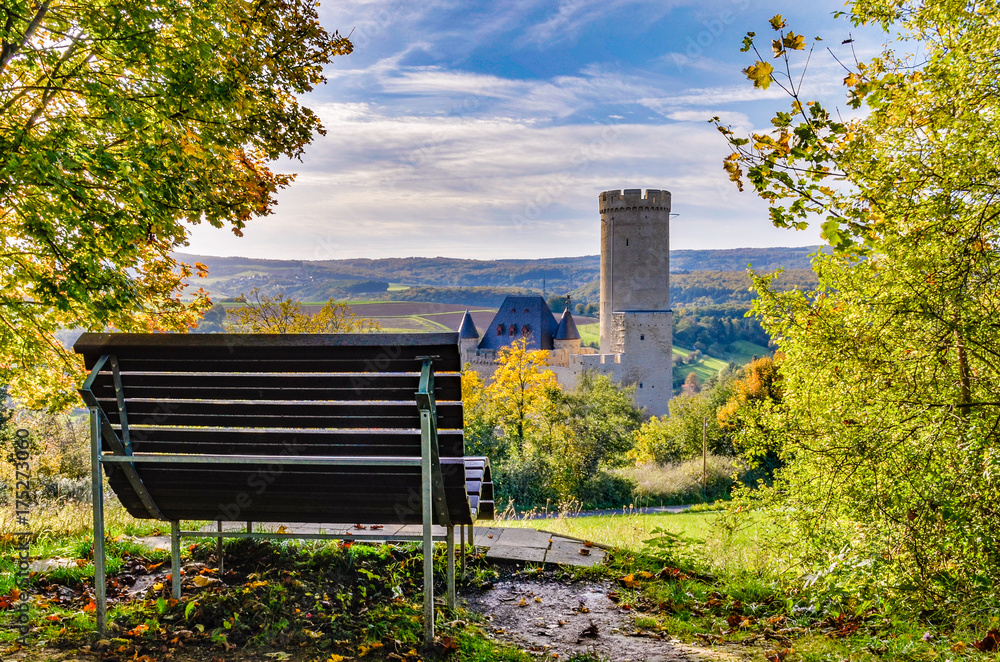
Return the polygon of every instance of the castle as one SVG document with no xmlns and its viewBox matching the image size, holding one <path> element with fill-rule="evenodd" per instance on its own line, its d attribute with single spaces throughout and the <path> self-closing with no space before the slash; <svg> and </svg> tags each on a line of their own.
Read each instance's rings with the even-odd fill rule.
<svg viewBox="0 0 1000 662">
<path fill-rule="evenodd" d="M 508 296 L 487 329 L 480 335 L 467 311 L 459 327 L 459 340 L 463 361 L 485 375 L 492 372 L 498 350 L 521 338 L 526 339 L 528 348 L 546 350 L 550 367 L 562 385 L 573 388 L 584 371 L 608 375 L 621 383 L 635 386 L 635 403 L 650 415 L 667 416 L 672 389 L 672 313 L 669 308 L 669 222 L 671 199 L 669 191 L 648 189 L 644 197 L 641 189 L 604 191 L 599 197 L 601 220 L 600 306 L 600 352 L 581 346 L 580 335 L 568 306 L 558 321 L 541 296 L 523 297 Z"/>
</svg>

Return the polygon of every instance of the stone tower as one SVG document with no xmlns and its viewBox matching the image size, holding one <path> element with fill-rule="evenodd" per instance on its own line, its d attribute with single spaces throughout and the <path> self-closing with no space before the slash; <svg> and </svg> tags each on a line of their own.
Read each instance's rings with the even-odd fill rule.
<svg viewBox="0 0 1000 662">
<path fill-rule="evenodd" d="M 641 188 L 602 192 L 599 199 L 601 217 L 600 348 L 602 354 L 624 354 L 622 382 L 636 384 L 636 403 L 652 413 L 665 413 L 672 389 L 672 314 L 669 308 L 669 220 L 672 196 L 666 190 L 648 189 L 644 198 Z"/>
</svg>

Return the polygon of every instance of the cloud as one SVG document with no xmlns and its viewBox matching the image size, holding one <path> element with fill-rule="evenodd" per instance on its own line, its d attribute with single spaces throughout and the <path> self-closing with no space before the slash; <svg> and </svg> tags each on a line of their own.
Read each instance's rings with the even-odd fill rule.
<svg viewBox="0 0 1000 662">
<path fill-rule="evenodd" d="M 759 244 L 750 228 L 767 225 L 765 207 L 751 196 L 737 194 L 720 166 L 728 148 L 712 126 L 686 121 L 653 125 L 628 123 L 554 124 L 501 116 L 459 118 L 396 114 L 376 104 L 332 104 L 316 108 L 330 133 L 311 148 L 292 188 L 282 193 L 275 217 L 249 226 L 239 248 L 241 254 L 316 258 L 399 255 L 456 255 L 474 257 L 540 257 L 548 255 L 596 253 L 599 233 L 596 197 L 603 190 L 634 187 L 671 189 L 680 218 L 676 235 L 682 246 L 705 245 L 723 236 L 740 244 Z M 221 246 L 208 229 L 196 232 L 197 246 L 219 246 L 199 251 L 219 253 Z"/>
<path fill-rule="evenodd" d="M 604 20 L 617 14 L 619 18 L 640 13 L 644 22 L 650 23 L 658 20 L 679 5 L 687 4 L 691 0 L 560 0 L 554 10 L 549 13 L 545 19 L 529 27 L 524 34 L 523 43 L 539 45 L 552 45 L 562 41 L 575 39 L 581 31 L 592 23 Z"/>
</svg>

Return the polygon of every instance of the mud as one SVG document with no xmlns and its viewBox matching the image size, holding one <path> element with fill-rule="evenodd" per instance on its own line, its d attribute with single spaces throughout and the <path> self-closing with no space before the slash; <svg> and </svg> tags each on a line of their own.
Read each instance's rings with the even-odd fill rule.
<svg viewBox="0 0 1000 662">
<path fill-rule="evenodd" d="M 463 595 L 470 609 L 484 615 L 489 620 L 488 630 L 495 637 L 529 651 L 565 660 L 575 654 L 586 653 L 617 662 L 671 662 L 734 658 L 718 652 L 684 645 L 676 640 L 637 634 L 631 613 L 619 608 L 607 595 L 613 588 L 609 582 L 566 582 L 516 579 L 498 581 L 491 590 Z"/>
</svg>

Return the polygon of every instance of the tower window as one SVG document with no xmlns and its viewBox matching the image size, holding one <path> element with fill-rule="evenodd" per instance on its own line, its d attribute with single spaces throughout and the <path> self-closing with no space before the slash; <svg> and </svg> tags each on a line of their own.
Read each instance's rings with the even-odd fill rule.
<svg viewBox="0 0 1000 662">
<path fill-rule="evenodd" d="M 512 324 L 509 328 L 509 336 L 513 338 L 516 334 L 517 328 L 516 324 Z"/>
<path fill-rule="evenodd" d="M 644 334 L 640 334 L 640 340 L 644 340 Z"/>
<path fill-rule="evenodd" d="M 496 329 L 496 332 L 498 336 L 502 336 L 504 333 L 504 326 L 503 324 L 499 324 Z"/>
<path fill-rule="evenodd" d="M 521 331 L 522 335 L 526 337 L 530 335 L 531 331 L 530 325 L 523 325 Z"/>
<path fill-rule="evenodd" d="M 526 308 L 524 311 L 525 314 L 530 314 L 530 310 Z"/>
<path fill-rule="evenodd" d="M 643 382 L 642 384 L 640 381 L 639 386 L 640 389 L 643 388 Z"/>
<path fill-rule="evenodd" d="M 630 245 L 629 244 L 629 240 L 630 239 L 626 238 L 626 246 Z"/>
</svg>

